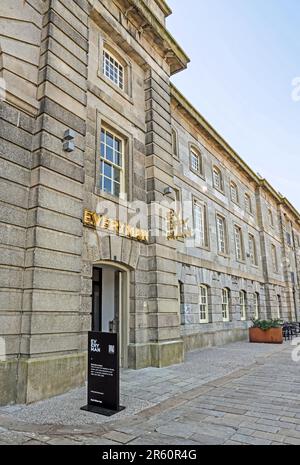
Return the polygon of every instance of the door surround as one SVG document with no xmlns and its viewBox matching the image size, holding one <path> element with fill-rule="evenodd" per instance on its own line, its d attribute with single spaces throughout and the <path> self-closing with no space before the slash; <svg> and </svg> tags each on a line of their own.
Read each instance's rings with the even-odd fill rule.
<svg viewBox="0 0 300 465">
<path fill-rule="evenodd" d="M 129 267 L 117 262 L 108 260 L 102 260 L 93 263 L 93 268 L 109 267 L 117 271 L 121 272 L 122 280 L 121 288 L 122 290 L 121 294 L 120 311 L 119 318 L 120 330 L 119 334 L 120 348 L 120 362 L 122 368 L 128 368 L 128 357 L 129 335 L 129 325 L 130 303 L 130 271 L 131 271 Z"/>
</svg>

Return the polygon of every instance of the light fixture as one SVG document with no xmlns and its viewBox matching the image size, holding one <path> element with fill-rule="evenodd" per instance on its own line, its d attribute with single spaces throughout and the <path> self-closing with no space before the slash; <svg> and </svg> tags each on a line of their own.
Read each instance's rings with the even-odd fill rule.
<svg viewBox="0 0 300 465">
<path fill-rule="evenodd" d="M 74 130 L 70 129 L 67 129 L 64 134 L 63 143 L 63 150 L 67 152 L 71 152 L 75 150 L 75 141 L 74 143 L 75 135 L 76 135 Z"/>
<path fill-rule="evenodd" d="M 169 186 L 165 188 L 164 191 L 164 195 L 169 195 L 173 193 L 173 188 Z"/>
</svg>

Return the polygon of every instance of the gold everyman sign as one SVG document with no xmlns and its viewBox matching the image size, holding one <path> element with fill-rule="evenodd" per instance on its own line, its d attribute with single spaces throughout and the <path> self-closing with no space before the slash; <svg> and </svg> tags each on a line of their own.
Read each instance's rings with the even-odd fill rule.
<svg viewBox="0 0 300 465">
<path fill-rule="evenodd" d="M 83 225 L 96 229 L 98 228 L 113 232 L 116 234 L 140 241 L 145 242 L 149 241 L 149 235 L 148 231 L 138 228 L 133 227 L 127 224 L 103 215 L 100 215 L 95 212 L 85 209 L 83 217 Z"/>
</svg>

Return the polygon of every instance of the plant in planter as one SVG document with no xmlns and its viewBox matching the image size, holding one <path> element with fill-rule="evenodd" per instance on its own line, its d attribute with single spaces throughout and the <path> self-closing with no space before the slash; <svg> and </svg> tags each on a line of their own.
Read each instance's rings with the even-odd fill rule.
<svg viewBox="0 0 300 465">
<path fill-rule="evenodd" d="M 282 326 L 283 322 L 279 319 L 270 319 L 268 320 L 252 319 L 253 326 L 249 330 L 249 338 L 250 342 L 257 343 L 275 343 L 279 344 L 283 343 L 283 339 Z"/>
</svg>

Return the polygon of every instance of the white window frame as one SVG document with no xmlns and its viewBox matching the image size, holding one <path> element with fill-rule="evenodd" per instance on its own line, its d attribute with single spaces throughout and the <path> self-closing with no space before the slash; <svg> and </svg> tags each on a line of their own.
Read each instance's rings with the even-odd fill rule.
<svg viewBox="0 0 300 465">
<path fill-rule="evenodd" d="M 125 146 L 125 139 L 121 137 L 109 128 L 103 126 L 101 127 L 100 146 L 100 190 L 113 196 L 117 198 L 121 196 L 124 192 L 124 182 Z M 109 179 L 113 188 L 115 183 L 119 185 L 119 193 L 117 196 L 114 192 L 114 188 L 109 191 L 104 189 L 104 179 Z M 112 172 L 112 177 L 105 175 L 104 169 L 101 168 L 104 167 L 104 163 L 105 164 L 109 165 Z M 107 157 L 107 148 L 112 150 L 113 160 L 109 160 Z M 110 146 L 107 142 L 107 134 L 111 135 L 113 142 L 113 146 Z M 114 174 L 116 170 L 119 171 L 119 176 L 120 182 L 114 181 Z M 116 150 L 116 144 L 117 140 L 120 144 L 121 148 L 120 152 Z M 120 154 L 120 164 L 116 163 L 116 157 Z M 105 142 L 104 144 L 102 136 L 104 134 Z"/>
<path fill-rule="evenodd" d="M 199 289 L 199 320 L 201 324 L 208 323 L 209 321 L 209 312 L 208 291 L 208 287 L 205 285 L 200 284 Z"/>
<path fill-rule="evenodd" d="M 229 322 L 230 320 L 230 300 L 229 289 L 225 288 L 223 288 L 222 291 L 222 317 L 224 322 Z"/>
<path fill-rule="evenodd" d="M 226 233 L 227 235 L 226 226 L 226 221 L 224 217 L 218 214 L 217 215 L 216 220 L 217 230 L 218 250 L 219 253 L 226 255 L 227 253 L 227 240 Z"/>
<path fill-rule="evenodd" d="M 207 222 L 207 218 L 206 205 L 198 200 L 194 200 L 194 206 L 193 216 L 194 222 L 195 246 L 198 247 L 206 248 L 208 245 Z"/>
<path fill-rule="evenodd" d="M 251 196 L 247 193 L 245 193 L 245 211 L 248 213 L 252 214 L 253 210 L 252 207 L 252 203 Z"/>
<path fill-rule="evenodd" d="M 254 295 L 254 317 L 255 319 L 259 319 L 260 313 L 260 296 L 258 292 L 255 292 Z"/>
<path fill-rule="evenodd" d="M 250 259 L 252 265 L 257 266 L 257 255 L 256 242 L 255 238 L 253 234 L 249 233 L 248 238 L 249 253 Z"/>
<path fill-rule="evenodd" d="M 125 86 L 125 68 L 115 56 L 108 50 L 105 47 L 103 50 L 103 69 L 102 69 L 104 76 L 116 85 L 120 89 L 124 92 Z"/>
<path fill-rule="evenodd" d="M 239 197 L 237 184 L 233 181 L 232 180 L 230 184 L 231 200 L 236 204 L 240 203 L 239 202 Z"/>
<path fill-rule="evenodd" d="M 246 321 L 247 317 L 247 296 L 245 291 L 243 290 L 242 289 L 239 293 L 240 307 L 241 321 Z"/>
<path fill-rule="evenodd" d="M 218 189 L 218 190 L 223 192 L 223 178 L 221 170 L 218 167 L 214 166 L 213 169 L 213 184 L 214 188 Z"/>
<path fill-rule="evenodd" d="M 236 255 L 236 259 L 239 261 L 243 261 L 244 259 L 244 252 L 243 241 L 242 230 L 240 226 L 236 225 L 235 224 L 234 229 L 235 245 Z"/>
<path fill-rule="evenodd" d="M 202 174 L 202 160 L 201 155 L 197 150 L 192 147 L 190 149 L 190 163 L 192 171 L 193 171 L 199 174 Z"/>
</svg>

